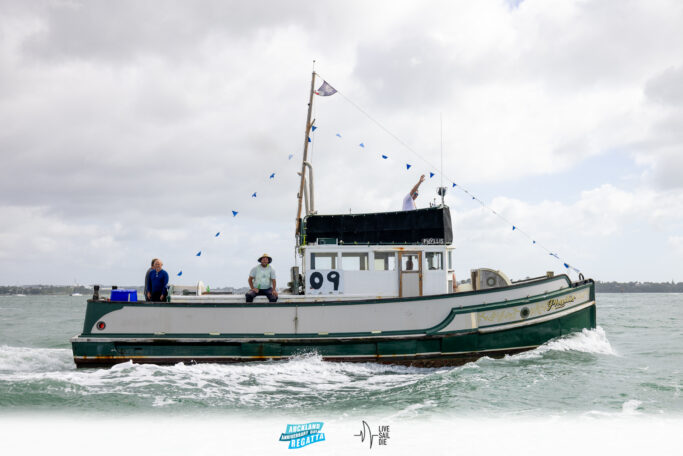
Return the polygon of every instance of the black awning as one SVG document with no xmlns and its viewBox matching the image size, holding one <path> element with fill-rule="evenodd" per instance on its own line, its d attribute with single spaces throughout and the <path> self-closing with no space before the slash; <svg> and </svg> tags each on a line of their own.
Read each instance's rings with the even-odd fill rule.
<svg viewBox="0 0 683 456">
<path fill-rule="evenodd" d="M 324 215 L 310 215 L 304 218 L 302 244 L 312 244 L 335 240 L 341 244 L 438 244 L 451 244 L 453 239 L 450 212 L 448 207 L 443 206 L 409 211 L 360 214 Z"/>
</svg>

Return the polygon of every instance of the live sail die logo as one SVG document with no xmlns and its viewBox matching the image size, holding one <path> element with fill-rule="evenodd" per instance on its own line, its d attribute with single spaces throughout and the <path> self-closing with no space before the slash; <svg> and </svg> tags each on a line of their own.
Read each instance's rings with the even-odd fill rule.
<svg viewBox="0 0 683 456">
<path fill-rule="evenodd" d="M 311 444 L 325 440 L 325 434 L 321 431 L 324 424 L 323 422 L 309 422 L 311 423 L 297 424 L 288 424 L 285 432 L 281 434 L 279 440 L 289 442 L 288 449 L 295 449 L 304 447 Z"/>
<path fill-rule="evenodd" d="M 365 442 L 367 440 L 370 449 L 372 449 L 373 443 L 376 441 L 378 445 L 387 445 L 387 441 L 389 438 L 389 434 L 390 426 L 386 425 L 381 425 L 377 427 L 377 433 L 372 433 L 371 427 L 367 422 L 363 420 L 361 429 L 359 433 L 354 435 L 354 437 L 360 437 L 361 442 Z"/>
</svg>

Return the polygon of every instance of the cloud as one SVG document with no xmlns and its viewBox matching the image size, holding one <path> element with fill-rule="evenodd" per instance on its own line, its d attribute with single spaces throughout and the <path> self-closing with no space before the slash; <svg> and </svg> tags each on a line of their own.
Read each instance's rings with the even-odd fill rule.
<svg viewBox="0 0 683 456">
<path fill-rule="evenodd" d="M 223 37 L 246 44 L 262 31 L 303 21 L 304 2 L 290 2 L 287 6 L 263 1 L 251 2 L 248 7 L 238 2 L 204 1 L 200 7 L 183 2 L 150 1 L 146 2 L 128 1 L 118 2 L 114 9 L 108 1 L 96 1 L 56 2 L 47 3 L 41 11 L 45 26 L 26 41 L 25 46 L 27 53 L 41 59 L 72 59 L 93 60 L 105 63 L 126 63 L 139 58 L 162 55 L 168 58 L 196 60 L 197 50 L 210 40 Z"/>
<path fill-rule="evenodd" d="M 683 236 L 668 236 L 667 240 L 669 244 L 676 252 L 679 256 L 683 257 Z"/>
<path fill-rule="evenodd" d="M 649 99 L 662 104 L 681 108 L 683 105 L 683 67 L 669 67 L 660 74 L 655 76 L 648 81 L 645 87 L 645 92 Z"/>
</svg>

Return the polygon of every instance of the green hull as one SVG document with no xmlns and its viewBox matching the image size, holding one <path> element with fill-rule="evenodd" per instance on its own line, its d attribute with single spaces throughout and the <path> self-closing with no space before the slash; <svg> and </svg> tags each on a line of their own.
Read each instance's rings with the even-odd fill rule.
<svg viewBox="0 0 683 456">
<path fill-rule="evenodd" d="M 317 353 L 326 361 L 387 363 L 429 367 L 464 364 L 484 356 L 499 357 L 532 349 L 554 338 L 585 329 L 596 328 L 596 308 L 594 299 L 590 304 L 570 313 L 537 323 L 529 322 L 524 326 L 497 330 L 442 333 L 417 336 L 393 337 L 380 336 L 348 338 L 312 338 L 308 339 L 274 338 L 264 341 L 217 337 L 212 340 L 194 340 L 187 338 L 171 338 L 138 339 L 122 337 L 118 340 L 110 338 L 76 338 L 72 340 L 75 361 L 78 367 L 94 367 L 109 366 L 123 362 L 164 364 L 209 362 L 218 363 L 277 360 L 308 353 Z"/>
</svg>

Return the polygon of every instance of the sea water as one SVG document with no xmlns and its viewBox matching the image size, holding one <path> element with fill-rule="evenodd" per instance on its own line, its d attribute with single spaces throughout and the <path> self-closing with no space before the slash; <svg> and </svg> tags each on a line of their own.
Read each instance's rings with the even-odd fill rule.
<svg viewBox="0 0 683 456">
<path fill-rule="evenodd" d="M 461 420 L 504 420 L 510 433 L 512 423 L 551 419 L 612 421 L 627 417 L 638 417 L 641 421 L 669 419 L 679 425 L 683 416 L 683 294 L 597 294 L 598 327 L 555 339 L 534 350 L 500 359 L 483 358 L 460 367 L 419 368 L 363 363 L 327 363 L 315 354 L 279 361 L 225 365 L 211 364 L 159 366 L 124 363 L 105 369 L 75 369 L 68 339 L 81 331 L 86 297 L 54 296 L 0 296 L 0 417 L 48 417 L 54 412 L 68 416 L 101 418 L 119 416 L 161 420 L 181 416 L 257 422 L 266 418 L 285 424 L 321 420 L 359 421 L 367 416 L 399 428 L 402 423 L 452 423 Z"/>
</svg>

